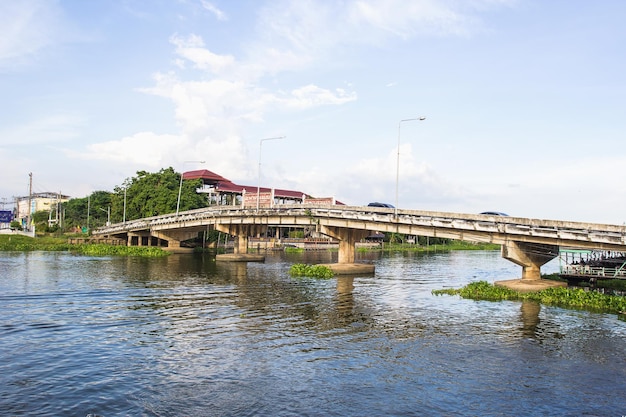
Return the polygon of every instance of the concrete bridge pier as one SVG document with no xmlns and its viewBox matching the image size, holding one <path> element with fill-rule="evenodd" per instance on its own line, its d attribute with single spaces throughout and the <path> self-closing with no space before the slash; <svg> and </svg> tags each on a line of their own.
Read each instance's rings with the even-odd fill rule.
<svg viewBox="0 0 626 417">
<path fill-rule="evenodd" d="M 557 245 L 553 245 L 513 241 L 509 241 L 501 247 L 502 257 L 522 267 L 522 278 L 518 279 L 495 282 L 495 285 L 501 286 L 524 292 L 527 291 L 538 291 L 546 288 L 564 286 L 568 284 L 564 282 L 541 279 L 541 266 L 558 256 L 559 248 Z"/>
<path fill-rule="evenodd" d="M 249 236 L 254 233 L 260 233 L 258 229 L 264 227 L 260 225 L 234 224 L 216 224 L 215 226 L 216 230 L 230 235 L 235 236 L 234 253 L 230 254 L 220 254 L 216 255 L 216 260 L 232 261 L 239 262 L 246 262 L 250 261 L 255 262 L 262 262 L 266 259 L 264 255 L 256 254 L 249 254 L 248 251 Z"/>
<path fill-rule="evenodd" d="M 334 264 L 323 264 L 331 269 L 334 273 L 339 275 L 354 274 L 367 274 L 374 273 L 374 265 L 370 264 L 355 263 L 356 242 L 360 241 L 369 235 L 369 231 L 365 230 L 326 226 L 321 226 L 321 233 L 333 238 L 339 240 L 339 244 L 338 263 Z"/>
<path fill-rule="evenodd" d="M 162 249 L 175 253 L 188 253 L 194 250 L 190 248 L 181 247 L 181 242 L 187 240 L 197 237 L 198 233 L 197 231 L 173 230 L 168 230 L 166 231 L 152 231 L 151 236 L 155 237 L 162 240 L 167 241 L 167 246 Z"/>
</svg>

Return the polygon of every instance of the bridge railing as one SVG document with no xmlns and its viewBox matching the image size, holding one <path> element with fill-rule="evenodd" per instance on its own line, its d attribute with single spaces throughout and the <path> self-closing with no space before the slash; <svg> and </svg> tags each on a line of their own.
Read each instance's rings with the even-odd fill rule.
<svg viewBox="0 0 626 417">
<path fill-rule="evenodd" d="M 585 265 L 565 265 L 560 268 L 561 274 L 566 275 L 583 276 L 598 277 L 613 278 L 626 279 L 626 272 L 623 268 L 605 267 L 596 267 Z"/>
<path fill-rule="evenodd" d="M 215 206 L 135 220 L 115 224 L 97 229 L 94 234 L 112 234 L 159 228 L 182 228 L 200 224 L 208 225 L 212 222 L 227 222 L 236 217 L 241 223 L 248 222 L 253 223 L 269 217 L 277 217 L 299 219 L 301 225 L 303 218 L 323 220 L 329 223 L 334 222 L 338 225 L 348 221 L 357 226 L 371 230 L 387 231 L 391 227 L 400 226 L 417 230 L 436 229 L 440 230 L 445 229 L 457 234 L 468 233 L 497 236 L 503 239 L 510 237 L 512 241 L 517 238 L 538 241 L 542 239 L 562 245 L 566 242 L 591 242 L 626 247 L 626 227 L 622 226 L 497 216 L 410 210 L 397 210 L 397 216 L 394 209 L 356 206 L 331 205 L 327 206 L 299 204 L 287 204 L 269 208 L 242 208 L 234 206 Z"/>
</svg>

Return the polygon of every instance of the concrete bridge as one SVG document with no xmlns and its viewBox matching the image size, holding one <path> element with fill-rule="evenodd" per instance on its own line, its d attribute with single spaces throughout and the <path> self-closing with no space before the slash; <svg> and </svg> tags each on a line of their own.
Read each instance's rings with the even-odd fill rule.
<svg viewBox="0 0 626 417">
<path fill-rule="evenodd" d="M 541 279 L 540 267 L 558 255 L 560 247 L 587 249 L 626 251 L 626 226 L 477 214 L 470 214 L 337 205 L 327 205 L 287 204 L 269 208 L 254 209 L 229 206 L 217 206 L 129 221 L 100 228 L 93 232 L 97 236 L 126 239 L 128 245 L 166 246 L 169 250 L 178 250 L 182 241 L 197 237 L 199 232 L 212 229 L 235 236 L 234 256 L 242 260 L 253 259 L 247 254 L 249 237 L 264 234 L 269 227 L 308 227 L 339 241 L 338 263 L 330 266 L 337 272 L 373 272 L 373 265 L 355 264 L 355 244 L 374 231 L 453 239 L 467 241 L 499 244 L 504 258 L 522 267 L 522 280 L 502 281 L 500 284 L 522 290 L 532 290 L 558 284 Z"/>
</svg>

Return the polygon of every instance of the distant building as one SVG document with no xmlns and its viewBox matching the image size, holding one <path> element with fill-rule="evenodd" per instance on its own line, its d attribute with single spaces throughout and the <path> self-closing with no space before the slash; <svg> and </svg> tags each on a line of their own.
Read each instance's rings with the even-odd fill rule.
<svg viewBox="0 0 626 417">
<path fill-rule="evenodd" d="M 270 188 L 257 186 L 243 185 L 238 185 L 216 173 L 206 170 L 196 170 L 182 173 L 182 180 L 200 179 L 203 183 L 203 187 L 196 191 L 208 194 L 208 200 L 210 205 L 231 205 L 243 207 L 273 207 L 283 205 L 308 203 L 309 204 L 331 205 L 338 204 L 343 205 L 343 203 L 336 201 L 333 197 L 315 198 L 310 195 L 300 191 Z"/>
<path fill-rule="evenodd" d="M 29 223 L 32 217 L 32 214 L 39 211 L 45 211 L 50 213 L 49 219 L 49 223 L 53 224 L 57 223 L 60 216 L 60 204 L 69 201 L 70 197 L 59 193 L 43 192 L 39 193 L 35 193 L 29 196 L 21 197 L 17 197 L 16 202 L 16 220 L 20 221 L 25 229 L 30 229 Z"/>
</svg>

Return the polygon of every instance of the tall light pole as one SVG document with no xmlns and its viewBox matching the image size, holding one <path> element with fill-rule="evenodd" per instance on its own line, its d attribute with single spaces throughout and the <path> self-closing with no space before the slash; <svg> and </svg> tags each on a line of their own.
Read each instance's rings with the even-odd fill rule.
<svg viewBox="0 0 626 417">
<path fill-rule="evenodd" d="M 279 137 L 273 137 L 261 139 L 260 140 L 259 154 L 258 171 L 258 179 L 257 192 L 256 211 L 260 210 L 259 209 L 260 203 L 260 193 L 261 171 L 261 160 L 262 146 L 264 141 L 277 140 L 284 139 L 287 137 L 285 136 L 281 136 Z"/>
<path fill-rule="evenodd" d="M 184 161 L 183 164 L 183 172 L 181 172 L 180 182 L 179 187 L 177 203 L 176 214 L 178 214 L 179 213 L 180 203 L 181 194 L 184 171 L 184 164 L 189 163 L 205 163 L 205 161 Z"/>
<path fill-rule="evenodd" d="M 126 211 L 127 193 L 127 189 L 128 185 L 126 184 L 125 183 L 124 189 L 124 193 L 123 210 L 123 222 L 125 225 L 126 221 Z"/>
<path fill-rule="evenodd" d="M 106 210 L 102 208 L 98 208 L 103 211 L 107 213 L 107 222 L 106 226 L 110 226 L 110 210 L 111 206 L 109 205 Z"/>
<path fill-rule="evenodd" d="M 399 184 L 399 176 L 400 154 L 400 136 L 401 126 L 403 122 L 414 121 L 419 120 L 417 121 L 422 121 L 427 118 L 422 116 L 420 117 L 400 120 L 398 126 L 398 138 L 397 155 L 396 178 L 396 189 L 395 208 L 394 210 L 395 214 L 396 219 L 397 217 L 398 206 Z"/>
</svg>

